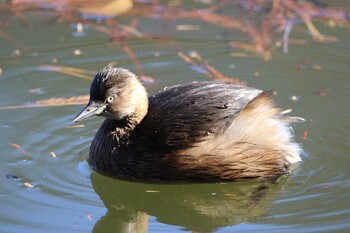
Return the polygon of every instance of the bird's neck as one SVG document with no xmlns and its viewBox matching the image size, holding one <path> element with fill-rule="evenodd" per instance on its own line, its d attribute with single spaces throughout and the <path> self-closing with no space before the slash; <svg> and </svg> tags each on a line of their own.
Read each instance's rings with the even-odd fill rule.
<svg viewBox="0 0 350 233">
<path fill-rule="evenodd" d="M 135 88 L 136 90 L 141 89 L 138 91 L 140 92 L 133 95 L 138 96 L 132 99 L 137 102 L 131 104 L 131 102 L 130 101 L 130 105 L 132 105 L 134 110 L 132 114 L 125 117 L 121 119 L 115 119 L 105 120 L 109 122 L 112 126 L 111 127 L 112 133 L 117 140 L 118 144 L 125 143 L 129 138 L 133 131 L 142 120 L 147 115 L 149 102 L 148 101 L 147 94 L 144 89 L 142 85 L 140 83 L 140 88 Z"/>
<path fill-rule="evenodd" d="M 108 119 L 105 120 L 96 134 L 91 144 L 89 158 L 88 162 L 93 169 L 100 173 L 110 176 L 126 177 L 130 173 L 128 163 L 134 160 L 134 155 L 128 146 L 132 143 L 131 141 L 132 133 L 142 119 L 138 116 L 134 114 L 134 115 L 124 118 L 120 120 Z"/>
<path fill-rule="evenodd" d="M 119 120 L 106 120 L 112 122 L 109 122 L 113 125 L 111 129 L 110 134 L 114 137 L 112 137 L 115 141 L 115 146 L 119 146 L 122 144 L 127 144 L 131 134 L 142 119 L 140 120 L 137 116 L 133 115 L 134 116 L 127 117 L 123 119 Z"/>
</svg>

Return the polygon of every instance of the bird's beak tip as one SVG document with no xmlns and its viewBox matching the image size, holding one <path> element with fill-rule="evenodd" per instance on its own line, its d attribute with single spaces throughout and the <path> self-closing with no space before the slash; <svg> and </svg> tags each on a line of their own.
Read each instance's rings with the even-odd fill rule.
<svg viewBox="0 0 350 233">
<path fill-rule="evenodd" d="M 80 122 L 80 119 L 75 118 L 73 121 L 73 123 L 77 123 Z"/>
<path fill-rule="evenodd" d="M 88 118 L 98 115 L 100 115 L 104 110 L 106 106 L 104 105 L 98 104 L 91 102 L 93 103 L 90 103 L 74 118 L 73 123 L 76 123 Z"/>
</svg>

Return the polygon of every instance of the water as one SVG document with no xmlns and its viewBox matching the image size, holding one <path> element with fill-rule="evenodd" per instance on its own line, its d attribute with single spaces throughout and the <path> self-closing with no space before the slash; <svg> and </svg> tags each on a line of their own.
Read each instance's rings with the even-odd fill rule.
<svg viewBox="0 0 350 233">
<path fill-rule="evenodd" d="M 1 151 L 0 162 L 0 232 L 184 232 L 188 231 L 209 232 L 296 232 L 350 232 L 350 210 L 349 107 L 350 42 L 348 30 L 340 28 L 329 28 L 317 23 L 320 32 L 338 37 L 335 43 L 313 43 L 304 30 L 292 30 L 292 37 L 308 41 L 307 45 L 290 45 L 288 55 L 283 55 L 279 48 L 268 62 L 256 56 L 239 57 L 232 55 L 227 43 L 232 40 L 241 40 L 244 35 L 198 21 L 163 22 L 144 20 L 139 23 L 143 31 L 170 38 L 184 51 L 198 51 L 203 58 L 225 75 L 239 77 L 250 85 L 262 89 L 274 89 L 277 94 L 274 98 L 281 108 L 293 108 L 293 114 L 304 117 L 307 121 L 294 127 L 296 140 L 302 144 L 305 151 L 302 162 L 291 175 L 272 182 L 252 182 L 217 184 L 193 184 L 171 185 L 142 184 L 110 179 L 92 172 L 85 161 L 90 143 L 102 119 L 95 119 L 84 122 L 85 127 L 71 128 L 73 118 L 84 106 L 70 106 L 0 110 L 0 145 Z M 10 42 L 0 37 L 0 67 L 2 71 L 0 78 L 0 106 L 19 105 L 54 97 L 68 97 L 87 94 L 90 81 L 59 73 L 40 70 L 38 66 L 44 64 L 53 64 L 97 71 L 108 63 L 113 62 L 136 72 L 135 67 L 118 43 L 110 43 L 108 36 L 91 28 L 86 28 L 86 35 L 77 37 L 67 20 L 57 21 L 57 13 L 41 12 L 26 12 L 24 22 L 13 14 L 1 29 L 16 39 L 18 43 Z M 126 42 L 135 53 L 146 75 L 152 76 L 155 82 L 145 84 L 150 94 L 164 87 L 193 80 L 208 80 L 205 76 L 195 71 L 179 57 L 171 42 L 130 38 Z M 173 28 L 177 23 L 199 25 L 201 30 L 194 33 L 190 31 L 177 31 Z M 130 17 L 117 17 L 121 22 L 128 24 Z M 74 50 L 80 50 L 82 55 L 75 55 Z"/>
</svg>

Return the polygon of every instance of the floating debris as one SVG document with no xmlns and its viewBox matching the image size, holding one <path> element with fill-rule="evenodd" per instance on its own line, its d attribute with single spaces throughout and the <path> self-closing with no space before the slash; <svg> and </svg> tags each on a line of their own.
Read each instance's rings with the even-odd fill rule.
<svg viewBox="0 0 350 233">
<path fill-rule="evenodd" d="M 0 106 L 0 110 L 20 109 L 27 108 L 47 107 L 60 106 L 65 106 L 82 105 L 86 105 L 89 99 L 89 95 L 85 95 L 81 96 L 75 96 L 68 98 L 53 98 L 44 100 L 40 100 L 29 104 L 23 105 L 4 106 Z M 14 144 L 9 144 L 17 148 L 20 145 Z"/>
<path fill-rule="evenodd" d="M 224 196 L 234 197 L 239 196 L 237 194 L 227 193 L 228 194 L 224 194 Z"/>
<path fill-rule="evenodd" d="M 78 49 L 74 50 L 73 54 L 77 56 L 80 56 L 82 53 L 82 51 Z"/>
<path fill-rule="evenodd" d="M 53 158 L 56 158 L 58 156 L 53 152 L 51 151 L 50 153 Z"/>
<path fill-rule="evenodd" d="M 161 191 L 155 190 L 147 190 L 144 192 L 149 193 L 159 193 Z"/>
<path fill-rule="evenodd" d="M 9 145 L 17 149 L 19 150 L 17 151 L 19 151 L 23 154 L 29 156 L 30 156 L 30 153 L 23 149 L 20 145 L 12 143 L 8 143 Z"/>
<path fill-rule="evenodd" d="M 295 101 L 296 102 L 300 101 L 302 97 L 300 96 L 296 96 L 294 95 L 289 98 L 291 101 Z"/>
<path fill-rule="evenodd" d="M 12 53 L 13 56 L 20 56 L 21 55 L 21 51 L 19 49 L 15 49 Z"/>
<path fill-rule="evenodd" d="M 143 75 L 139 76 L 139 78 L 142 82 L 147 84 L 154 83 L 154 79 L 150 76 Z"/>
<path fill-rule="evenodd" d="M 209 78 L 211 79 L 234 83 L 242 85 L 246 85 L 244 82 L 237 78 L 232 78 L 224 75 L 218 71 L 215 67 L 208 64 L 198 53 L 199 52 L 193 51 L 189 52 L 189 55 L 187 55 L 181 51 L 178 51 L 178 56 L 183 59 L 186 63 L 190 64 L 192 69 L 196 70 L 197 72 L 205 75 Z"/>
<path fill-rule="evenodd" d="M 310 64 L 310 62 L 303 60 L 299 62 L 296 65 L 297 69 L 301 70 L 299 69 L 311 68 L 315 70 L 321 70 L 323 69 L 322 65 L 318 64 Z"/>
<path fill-rule="evenodd" d="M 283 115 L 291 113 L 293 110 L 291 109 L 287 109 L 282 111 L 281 110 L 280 114 Z"/>
<path fill-rule="evenodd" d="M 49 65 L 39 65 L 38 68 L 38 70 L 43 71 L 53 71 L 69 75 L 79 78 L 90 80 L 92 80 L 93 76 L 97 73 L 94 71 L 92 71 L 78 68 L 72 67 L 63 66 Z"/>
<path fill-rule="evenodd" d="M 83 23 L 76 23 L 78 24 L 74 24 L 70 27 L 74 30 L 71 34 L 72 36 L 77 37 L 82 37 L 86 35 L 87 34 L 85 30 L 83 30 L 88 28 L 88 25 L 85 26 Z"/>
<path fill-rule="evenodd" d="M 86 126 L 83 124 L 74 124 L 76 125 L 71 125 L 65 127 L 67 128 L 81 128 Z"/>
<path fill-rule="evenodd" d="M 312 67 L 312 69 L 318 70 L 322 70 L 322 66 L 318 64 L 313 64 Z"/>
<path fill-rule="evenodd" d="M 27 93 L 32 94 L 44 94 L 45 92 L 40 88 L 36 88 L 29 90 L 29 92 Z"/>
<path fill-rule="evenodd" d="M 23 184 L 27 187 L 29 188 L 33 188 L 36 187 L 32 184 L 28 182 L 24 182 Z"/>
<path fill-rule="evenodd" d="M 247 53 L 243 52 L 232 52 L 229 54 L 233 57 L 243 57 L 241 58 L 246 57 L 249 55 Z"/>
<path fill-rule="evenodd" d="M 201 30 L 201 27 L 198 25 L 177 25 L 176 28 L 177 31 L 197 31 Z"/>
<path fill-rule="evenodd" d="M 89 221 L 93 221 L 93 219 L 91 215 L 90 214 L 86 214 L 86 216 Z"/>
<path fill-rule="evenodd" d="M 83 32 L 83 24 L 82 23 L 78 23 L 76 28 L 78 33 L 79 31 L 80 33 Z"/>
<path fill-rule="evenodd" d="M 89 99 L 89 95 L 84 95 L 80 96 L 75 96 L 67 98 L 51 98 L 49 99 L 36 101 L 35 103 L 40 105 L 54 105 L 52 106 L 59 105 L 78 105 L 85 104 L 87 103 Z"/>
<path fill-rule="evenodd" d="M 308 135 L 308 131 L 304 131 L 303 136 L 303 140 L 306 140 Z"/>
</svg>

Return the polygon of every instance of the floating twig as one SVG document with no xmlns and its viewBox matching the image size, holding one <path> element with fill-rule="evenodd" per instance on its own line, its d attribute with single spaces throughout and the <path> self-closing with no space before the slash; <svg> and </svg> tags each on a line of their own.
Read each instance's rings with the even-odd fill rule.
<svg viewBox="0 0 350 233">
<path fill-rule="evenodd" d="M 18 109 L 29 108 L 48 107 L 67 106 L 82 105 L 86 105 L 89 99 L 89 95 L 85 95 L 81 96 L 75 96 L 68 98 L 54 98 L 43 100 L 36 101 L 32 103 L 24 105 L 1 106 L 0 105 L 0 110 L 5 110 Z"/>
<path fill-rule="evenodd" d="M 86 70 L 78 68 L 64 66 L 50 65 L 39 65 L 38 68 L 42 71 L 52 71 L 61 73 L 69 75 L 75 77 L 90 80 L 92 80 L 93 76 L 97 73 L 94 71 Z"/>
<path fill-rule="evenodd" d="M 30 153 L 28 152 L 19 145 L 14 143 L 8 143 L 9 145 L 15 148 L 23 154 L 29 156 L 30 156 Z"/>
<path fill-rule="evenodd" d="M 184 61 L 192 66 L 192 68 L 207 76 L 207 77 L 211 79 L 234 83 L 242 85 L 246 85 L 244 82 L 237 78 L 232 78 L 224 75 L 218 71 L 215 67 L 210 65 L 196 52 L 192 52 L 190 56 L 186 55 L 182 51 L 178 51 L 178 56 L 184 60 Z M 194 61 L 193 58 L 197 60 L 198 61 Z"/>
<path fill-rule="evenodd" d="M 36 187 L 32 184 L 28 182 L 24 182 L 23 184 L 27 187 L 29 188 L 33 188 Z"/>
</svg>

